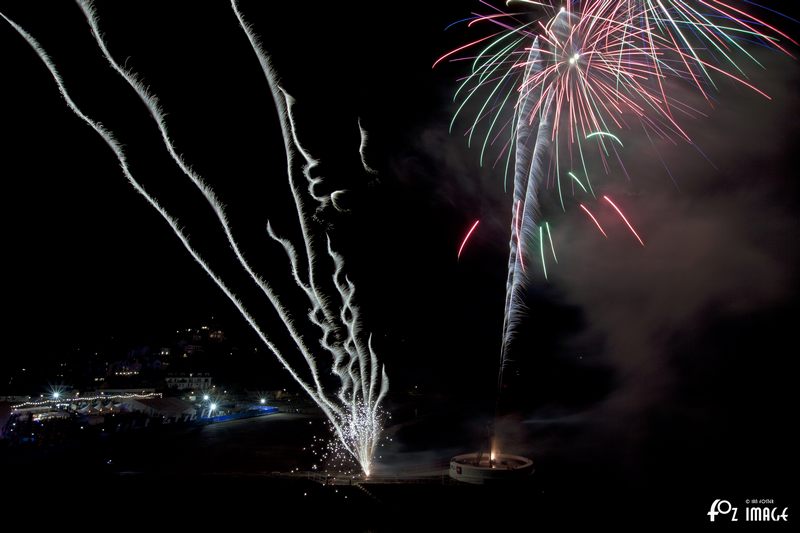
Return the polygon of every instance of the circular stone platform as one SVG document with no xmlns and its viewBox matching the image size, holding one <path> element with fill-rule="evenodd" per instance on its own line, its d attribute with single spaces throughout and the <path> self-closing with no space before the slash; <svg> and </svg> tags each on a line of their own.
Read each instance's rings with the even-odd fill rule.
<svg viewBox="0 0 800 533">
<path fill-rule="evenodd" d="M 480 454 L 474 452 L 453 457 L 450 462 L 449 476 L 454 479 L 465 483 L 480 484 L 514 481 L 522 479 L 530 475 L 534 471 L 533 462 L 529 459 L 521 456 L 502 454 L 496 454 L 493 461 L 488 453 Z"/>
</svg>

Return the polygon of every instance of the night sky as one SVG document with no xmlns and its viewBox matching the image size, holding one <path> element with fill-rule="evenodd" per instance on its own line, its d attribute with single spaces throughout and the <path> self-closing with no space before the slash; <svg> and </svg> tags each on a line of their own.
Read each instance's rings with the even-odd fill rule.
<svg viewBox="0 0 800 533">
<path fill-rule="evenodd" d="M 560 263 L 547 283 L 541 280 L 529 290 L 530 315 L 513 353 L 515 374 L 505 404 L 508 446 L 621 466 L 631 477 L 670 478 L 672 469 L 697 471 L 699 483 L 781 494 L 790 479 L 790 422 L 795 419 L 798 256 L 798 63 L 788 58 L 757 50 L 767 69 L 749 66 L 748 74 L 773 97 L 772 102 L 723 80 L 707 119 L 689 122 L 686 128 L 711 162 L 689 146 L 656 143 L 670 170 L 668 174 L 645 137 L 625 131 L 627 176 L 616 173 L 600 179 L 600 187 L 620 200 L 648 243 L 644 249 L 608 214 L 609 240 L 602 239 L 574 206 L 560 213 L 549 190 L 543 208 L 554 225 Z M 320 160 L 326 188 L 348 188 L 348 213 L 325 212 L 320 217 L 346 260 L 362 312 L 397 394 L 416 386 L 475 416 L 464 424 L 475 436 L 493 408 L 511 211 L 499 169 L 479 168 L 477 155 L 459 135 L 470 125 L 463 120 L 449 136 L 453 89 L 465 66 L 447 63 L 431 71 L 433 60 L 471 35 L 466 29 L 442 30 L 478 7 L 478 2 L 242 2 L 242 8 L 269 51 L 286 91 L 295 97 L 306 148 Z M 48 73 L 23 40 L 4 23 L 0 25 L 3 119 L 4 246 L 6 323 L 0 376 L 26 363 L 115 335 L 136 342 L 161 332 L 215 318 L 255 344 L 235 310 L 189 256 L 158 215 L 127 184 L 114 157 L 96 134 L 65 107 Z M 288 296 L 292 289 L 283 255 L 265 233 L 268 219 L 281 234 L 297 237 L 277 117 L 258 63 L 227 2 L 120 0 L 97 2 L 100 22 L 113 55 L 135 71 L 159 98 L 179 153 L 219 193 L 247 256 Z M 288 343 L 275 317 L 238 269 L 209 208 L 169 158 L 143 105 L 100 56 L 80 11 L 70 2 L 1 2 L 2 10 L 35 36 L 54 59 L 77 103 L 116 134 L 128 153 L 134 173 L 158 196 L 283 346 Z M 377 176 L 366 174 L 359 160 L 358 117 L 370 135 L 366 155 Z M 482 224 L 459 261 L 455 255 L 465 230 L 479 217 Z M 799 25 L 783 20 L 781 25 L 797 36 Z M 283 373 L 276 361 L 266 371 Z"/>
</svg>

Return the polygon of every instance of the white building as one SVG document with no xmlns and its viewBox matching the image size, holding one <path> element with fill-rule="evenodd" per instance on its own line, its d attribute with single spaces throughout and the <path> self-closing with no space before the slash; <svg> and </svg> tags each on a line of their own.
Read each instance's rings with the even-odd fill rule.
<svg viewBox="0 0 800 533">
<path fill-rule="evenodd" d="M 170 374 L 165 378 L 165 382 L 168 389 L 179 390 L 187 390 L 191 391 L 196 390 L 206 390 L 212 388 L 212 376 L 208 373 L 189 373 L 187 374 Z"/>
</svg>

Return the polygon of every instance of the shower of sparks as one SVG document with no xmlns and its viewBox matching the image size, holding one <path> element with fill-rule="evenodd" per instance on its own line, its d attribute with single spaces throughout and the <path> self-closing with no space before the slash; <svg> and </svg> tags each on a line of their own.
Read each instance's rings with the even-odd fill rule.
<svg viewBox="0 0 800 533">
<path fill-rule="evenodd" d="M 96 44 L 110 65 L 137 94 L 161 133 L 162 142 L 175 164 L 202 194 L 224 232 L 228 244 L 240 264 L 277 312 L 305 363 L 307 377 L 303 377 L 271 340 L 239 298 L 210 266 L 190 242 L 187 234 L 174 216 L 169 213 L 132 173 L 122 147 L 111 132 L 83 112 L 71 97 L 54 63 L 32 35 L 1 13 L 1 17 L 28 43 L 50 73 L 69 109 L 98 134 L 114 153 L 127 180 L 163 218 L 195 261 L 225 294 L 264 343 L 294 379 L 326 415 L 342 449 L 357 462 L 362 472 L 369 474 L 382 429 L 384 415 L 380 407 L 388 390 L 388 378 L 374 351 L 371 337 L 362 331 L 359 309 L 353 302 L 355 287 L 345 275 L 343 258 L 332 248 L 330 238 L 321 239 L 314 233 L 313 216 L 306 206 L 308 200 L 315 201 L 320 209 L 330 205 L 338 209 L 333 196 L 344 191 L 337 191 L 326 197 L 313 194 L 317 178 L 312 178 L 311 170 L 319 163 L 306 152 L 297 139 L 293 111 L 294 99 L 279 86 L 269 60 L 250 25 L 245 22 L 236 0 L 231 0 L 231 6 L 262 67 L 280 118 L 286 154 L 289 181 L 294 200 L 303 241 L 303 249 L 299 253 L 289 240 L 277 236 L 269 224 L 268 233 L 285 251 L 296 287 L 306 296 L 309 309 L 307 320 L 319 329 L 321 336 L 319 345 L 329 361 L 331 373 L 338 378 L 338 387 L 325 386 L 320 378 L 318 356 L 304 341 L 299 329 L 268 282 L 253 270 L 235 239 L 222 204 L 208 186 L 179 155 L 168 132 L 165 116 L 156 99 L 133 74 L 115 60 L 103 39 L 95 9 L 89 0 L 77 0 L 77 4 L 85 16 Z M 374 173 L 364 158 L 367 135 L 359 122 L 361 135 L 360 153 L 365 172 Z M 299 157 L 305 161 L 301 176 L 292 168 L 291 161 Z M 317 256 L 320 251 L 328 256 L 327 263 Z M 307 267 L 300 267 L 301 258 Z"/>
</svg>

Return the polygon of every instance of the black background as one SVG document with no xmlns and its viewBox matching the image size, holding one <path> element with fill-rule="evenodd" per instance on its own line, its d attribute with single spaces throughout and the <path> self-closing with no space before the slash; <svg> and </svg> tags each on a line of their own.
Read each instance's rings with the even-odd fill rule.
<svg viewBox="0 0 800 533">
<path fill-rule="evenodd" d="M 243 3 L 244 12 L 262 38 L 287 91 L 296 98 L 308 149 L 320 160 L 331 187 L 352 188 L 350 214 L 326 214 L 326 220 L 356 282 L 359 302 L 398 397 L 415 386 L 446 403 L 439 426 L 429 426 L 431 446 L 453 444 L 443 433 L 466 435 L 464 446 L 475 445 L 492 410 L 505 272 L 505 224 L 490 225 L 477 234 L 460 262 L 454 256 L 464 231 L 476 217 L 509 215 L 499 176 L 477 166 L 477 157 L 456 133 L 445 143 L 475 174 L 452 177 L 426 135 L 450 121 L 454 80 L 463 73 L 454 65 L 430 70 L 435 58 L 465 40 L 464 33 L 442 28 L 477 8 L 470 2 L 334 3 Z M 2 54 L 4 286 L 5 332 L 0 374 L 13 372 L 21 365 L 58 356 L 76 345 L 115 336 L 134 341 L 214 317 L 256 344 L 231 305 L 190 258 L 159 217 L 126 183 L 110 150 L 63 105 L 48 74 L 24 41 L 4 23 L 0 32 Z M 588 494 L 609 482 L 652 499 L 653 508 L 671 513 L 684 496 L 704 514 L 713 498 L 754 496 L 789 501 L 796 476 L 794 422 L 797 297 L 796 241 L 788 240 L 782 260 L 790 275 L 781 295 L 751 314 L 708 321 L 701 329 L 664 339 L 678 383 L 671 397 L 647 406 L 634 423 L 599 418 L 579 425 L 521 431 L 515 447 L 550 458 L 550 473 L 564 471 L 564 494 Z M 278 123 L 258 64 L 227 3 L 136 1 L 97 2 L 100 21 L 113 54 L 138 74 L 162 101 L 178 151 L 219 192 L 249 258 L 288 294 L 292 293 L 283 259 L 264 231 L 268 218 L 282 233 L 296 236 Z M 209 211 L 160 146 L 158 134 L 133 92 L 103 63 L 79 10 L 69 2 L 2 2 L 2 11 L 32 33 L 52 56 L 79 106 L 114 132 L 126 148 L 135 174 L 178 216 L 192 238 L 258 314 L 267 329 L 287 345 L 276 319 L 236 269 Z M 513 421 L 542 416 L 543 405 L 561 417 L 588 412 L 623 380 L 608 362 L 577 363 L 571 339 L 588 326 L 584 311 L 557 285 L 536 287 L 530 300 L 533 333 L 521 339 L 520 353 L 535 350 L 538 356 L 518 363 L 522 377 L 509 394 Z M 791 212 L 788 234 L 797 236 L 796 149 L 769 155 L 769 167 L 786 178 L 775 191 L 782 211 Z M 358 157 L 358 117 L 371 135 L 367 155 L 379 177 L 364 173 Z M 283 371 L 267 358 L 241 373 Z M 731 180 L 750 180 L 754 167 L 741 167 Z M 796 115 L 795 99 L 770 103 Z M 797 66 L 789 62 L 787 79 L 795 83 Z M 797 146 L 796 128 L 783 144 Z M 467 180 L 478 184 L 468 190 L 458 189 Z M 782 23 L 796 36 L 797 24 Z"/>
</svg>

